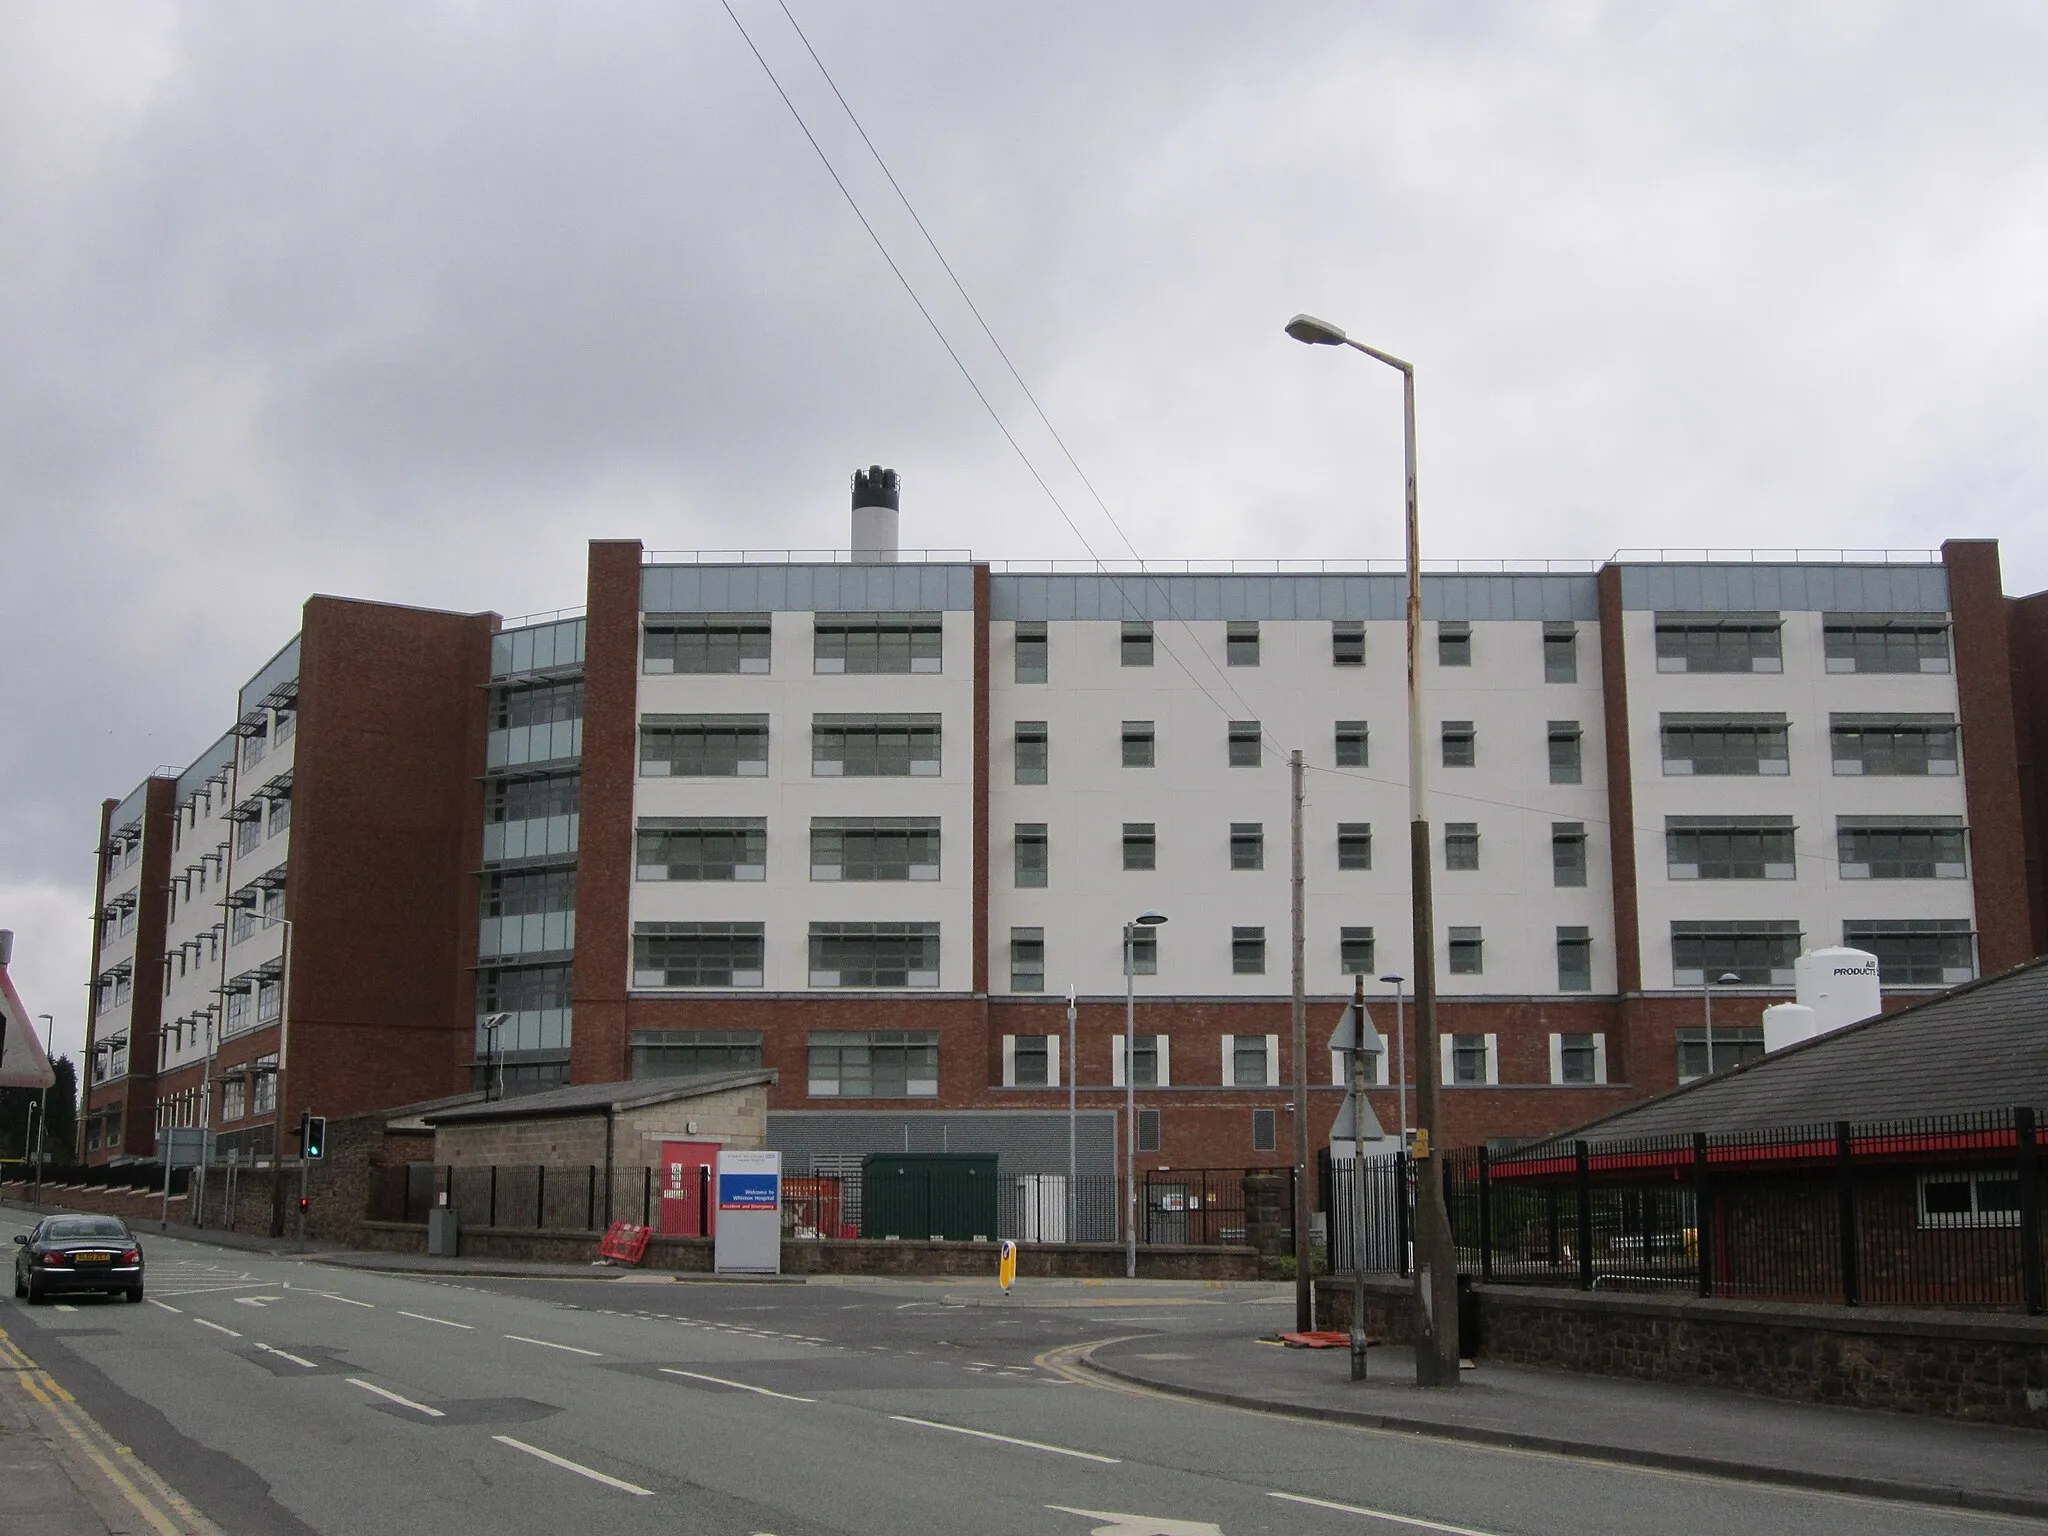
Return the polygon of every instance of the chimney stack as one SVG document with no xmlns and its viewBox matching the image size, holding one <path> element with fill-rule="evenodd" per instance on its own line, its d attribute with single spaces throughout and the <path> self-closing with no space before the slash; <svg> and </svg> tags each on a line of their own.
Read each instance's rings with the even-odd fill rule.
<svg viewBox="0 0 2048 1536">
<path fill-rule="evenodd" d="M 866 470 L 856 470 L 852 480 L 852 559 L 854 563 L 896 563 L 898 559 L 899 507 L 899 478 L 896 471 L 876 465 Z"/>
</svg>

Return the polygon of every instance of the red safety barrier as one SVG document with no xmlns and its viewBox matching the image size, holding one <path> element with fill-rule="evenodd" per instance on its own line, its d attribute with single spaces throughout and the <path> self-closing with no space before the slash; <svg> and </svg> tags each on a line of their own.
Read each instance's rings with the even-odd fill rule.
<svg viewBox="0 0 2048 1536">
<path fill-rule="evenodd" d="M 651 1227 L 621 1221 L 612 1223 L 600 1247 L 600 1257 L 636 1265 L 643 1259 L 651 1234 Z"/>
</svg>

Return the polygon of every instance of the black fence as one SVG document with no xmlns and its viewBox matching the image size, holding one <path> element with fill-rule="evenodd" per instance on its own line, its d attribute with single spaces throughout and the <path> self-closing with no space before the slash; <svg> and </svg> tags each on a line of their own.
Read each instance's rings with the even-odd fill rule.
<svg viewBox="0 0 2048 1536">
<path fill-rule="evenodd" d="M 1324 1185 L 1333 1267 L 1407 1274 L 1412 1261 L 1413 1208 L 1418 1177 L 1440 1173 L 1462 1270 L 1486 1281 L 1773 1300 L 2006 1310 L 2040 1314 L 2048 1304 L 2048 1269 L 2044 1269 L 2043 1212 L 2048 1203 L 2037 1112 L 2019 1109 L 1905 1121 L 1794 1126 L 1770 1131 L 1546 1144 L 1504 1155 L 1469 1149 L 1419 1164 L 1404 1156 L 1330 1163 Z"/>
</svg>

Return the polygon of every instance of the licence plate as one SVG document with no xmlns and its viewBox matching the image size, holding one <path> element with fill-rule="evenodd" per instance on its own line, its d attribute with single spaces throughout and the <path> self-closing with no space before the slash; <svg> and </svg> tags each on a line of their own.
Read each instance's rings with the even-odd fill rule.
<svg viewBox="0 0 2048 1536">
<path fill-rule="evenodd" d="M 112 1255 L 101 1253 L 79 1253 L 74 1256 L 75 1262 L 81 1264 L 103 1264 L 111 1262 Z"/>
</svg>

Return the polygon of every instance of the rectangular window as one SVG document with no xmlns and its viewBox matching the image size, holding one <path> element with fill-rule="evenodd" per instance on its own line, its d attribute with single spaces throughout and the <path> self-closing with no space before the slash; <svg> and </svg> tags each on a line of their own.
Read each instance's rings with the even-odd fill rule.
<svg viewBox="0 0 2048 1536">
<path fill-rule="evenodd" d="M 266 836 L 275 836 L 289 828 L 291 821 L 291 799 L 289 794 L 278 794 L 270 800 L 268 808 Z"/>
<path fill-rule="evenodd" d="M 1370 870 L 1372 866 L 1372 833 L 1370 823 L 1339 823 L 1337 830 L 1338 869 L 1343 870 Z"/>
<path fill-rule="evenodd" d="M 1675 986 L 1701 988 L 1710 974 L 1716 982 L 1731 974 L 1746 985 L 1789 986 L 1793 984 L 1793 966 L 1801 948 L 1801 931 L 1796 920 L 1738 920 L 1734 921 L 1674 921 L 1671 926 Z"/>
<path fill-rule="evenodd" d="M 1831 758 L 1835 776 L 1955 776 L 1958 771 L 1958 730 L 1953 714 L 1902 714 L 1876 715 L 1835 713 L 1830 716 Z"/>
<path fill-rule="evenodd" d="M 706 615 L 648 615 L 643 622 L 643 672 L 647 674 L 767 674 L 770 670 L 771 627 L 768 613 Z"/>
<path fill-rule="evenodd" d="M 1823 615 L 1825 668 L 1830 673 L 1922 673 L 1945 674 L 1951 671 L 1949 628 L 1945 618 L 1927 615 L 1831 613 Z"/>
<path fill-rule="evenodd" d="M 1578 784 L 1582 782 L 1582 736 L 1580 722 L 1571 720 L 1553 720 L 1548 722 L 1547 739 L 1549 781 L 1554 784 Z"/>
<path fill-rule="evenodd" d="M 1452 1084 L 1463 1086 L 1484 1086 L 1491 1081 L 1489 1039 L 1486 1034 L 1454 1034 L 1448 1037 L 1451 1071 L 1446 1075 Z"/>
<path fill-rule="evenodd" d="M 1156 866 L 1156 823 L 1124 823 L 1122 830 L 1122 846 L 1123 866 L 1124 870 L 1154 870 Z"/>
<path fill-rule="evenodd" d="M 1254 667 L 1260 665 L 1260 635 L 1258 621 L 1229 621 L 1226 625 L 1226 665 Z"/>
<path fill-rule="evenodd" d="M 809 1036 L 807 1093 L 812 1097 L 905 1098 L 934 1098 L 938 1095 L 939 1037 L 936 1032 L 898 1031 L 816 1031 Z"/>
<path fill-rule="evenodd" d="M 1446 720 L 1441 725 L 1441 744 L 1442 764 L 1446 767 L 1471 767 L 1476 765 L 1476 734 L 1474 723 L 1468 720 Z"/>
<path fill-rule="evenodd" d="M 1252 1110 L 1252 1147 L 1255 1152 L 1271 1152 L 1276 1150 L 1277 1136 L 1277 1111 L 1269 1108 Z"/>
<path fill-rule="evenodd" d="M 1592 1033 L 1564 1033 L 1551 1036 L 1553 1055 L 1552 1082 L 1563 1085 L 1599 1085 L 1605 1082 L 1604 1035 Z"/>
<path fill-rule="evenodd" d="M 1483 931 L 1477 926 L 1453 926 L 1448 929 L 1448 973 L 1460 975 L 1483 975 Z"/>
<path fill-rule="evenodd" d="M 1332 622 L 1332 663 L 1337 666 L 1364 666 L 1366 662 L 1366 645 L 1364 623 L 1358 620 L 1337 620 Z"/>
<path fill-rule="evenodd" d="M 1733 613 L 1657 613 L 1655 620 L 1656 669 L 1661 673 L 1705 672 L 1710 673 L 1778 673 L 1782 671 L 1781 620 L 1777 612 Z"/>
<path fill-rule="evenodd" d="M 1260 1087 L 1277 1086 L 1269 1070 L 1272 1065 L 1268 1037 L 1261 1035 L 1224 1036 L 1225 1056 L 1229 1071 L 1227 1085 L 1237 1087 Z"/>
<path fill-rule="evenodd" d="M 1143 620 L 1126 620 L 1121 624 L 1120 664 L 1125 667 L 1151 667 L 1154 663 L 1154 639 L 1152 622 Z"/>
<path fill-rule="evenodd" d="M 824 988 L 936 988 L 940 983 L 940 929 L 938 923 L 910 922 L 840 923 L 811 922 L 809 934 L 809 985 Z"/>
<path fill-rule="evenodd" d="M 1019 888 L 1043 888 L 1047 886 L 1049 866 L 1049 845 L 1047 823 L 1021 823 L 1014 826 L 1014 867 L 1015 885 Z"/>
<path fill-rule="evenodd" d="M 1340 720 L 1335 723 L 1335 765 L 1341 767 L 1369 767 L 1369 749 L 1368 722 L 1361 720 Z"/>
<path fill-rule="evenodd" d="M 281 709 L 274 714 L 273 743 L 280 747 L 295 736 L 296 716 L 295 711 Z"/>
<path fill-rule="evenodd" d="M 576 679 L 499 687 L 491 689 L 490 729 L 499 730 L 580 720 L 583 712 L 584 682 Z"/>
<path fill-rule="evenodd" d="M 1584 887 L 1587 883 L 1587 840 L 1584 824 L 1575 822 L 1553 822 L 1551 826 L 1551 841 L 1554 887 Z"/>
<path fill-rule="evenodd" d="M 810 835 L 811 879 L 818 881 L 937 881 L 940 877 L 940 819 L 935 817 L 898 817 L 835 818 L 813 817 Z"/>
<path fill-rule="evenodd" d="M 819 777 L 938 777 L 941 771 L 941 718 L 938 714 L 864 715 L 820 714 L 813 717 L 813 775 Z"/>
<path fill-rule="evenodd" d="M 510 778 L 494 778 L 487 781 L 485 805 L 487 823 L 498 824 L 576 815 L 580 807 L 580 771 L 561 774 Z"/>
<path fill-rule="evenodd" d="M 1561 926 L 1556 929 L 1556 950 L 1558 985 L 1560 991 L 1590 991 L 1592 986 L 1591 936 L 1589 928 L 1581 926 Z"/>
<path fill-rule="evenodd" d="M 1666 818 L 1667 868 L 1672 880 L 1795 879 L 1795 826 L 1791 816 L 1670 816 Z"/>
<path fill-rule="evenodd" d="M 1760 1026 L 1717 1026 L 1712 1031 L 1710 1060 L 1708 1034 L 1704 1027 L 1679 1029 L 1677 1035 L 1678 1077 L 1681 1084 L 1762 1058 L 1765 1053 L 1764 1032 Z"/>
<path fill-rule="evenodd" d="M 1015 627 L 1015 656 L 1014 681 L 1020 684 L 1042 684 L 1048 681 L 1048 627 L 1044 621 L 1018 621 Z"/>
<path fill-rule="evenodd" d="M 1266 940 L 1264 927 L 1259 926 L 1240 926 L 1232 928 L 1232 968 L 1235 975 L 1264 975 L 1266 968 Z"/>
<path fill-rule="evenodd" d="M 1137 1134 L 1138 1150 L 1157 1153 L 1161 1146 L 1161 1111 L 1151 1108 L 1140 1108 L 1137 1113 Z"/>
<path fill-rule="evenodd" d="M 1975 979 L 1975 937 L 1968 919 L 1847 920 L 1843 924 L 1843 944 L 1877 955 L 1881 985 L 1953 985 Z"/>
<path fill-rule="evenodd" d="M 1472 663 L 1472 640 L 1470 624 L 1462 621 L 1439 621 L 1437 626 L 1438 662 L 1441 667 L 1470 667 Z"/>
<path fill-rule="evenodd" d="M 1962 879 L 1968 876 L 1965 827 L 1961 816 L 1871 816 L 1837 818 L 1839 873 L 1842 879 Z"/>
<path fill-rule="evenodd" d="M 1154 1087 L 1165 1086 L 1161 1069 L 1163 1036 L 1137 1033 L 1134 1038 L 1131 1059 L 1135 1066 L 1130 1075 L 1131 1085 L 1137 1087 Z M 1122 1087 L 1125 1081 L 1124 1073 L 1126 1041 L 1121 1034 L 1112 1040 L 1113 1086 Z"/>
<path fill-rule="evenodd" d="M 1158 933 L 1156 927 L 1141 927 L 1129 935 L 1129 962 L 1132 975 L 1156 975 L 1158 971 Z"/>
<path fill-rule="evenodd" d="M 1340 927 L 1340 966 L 1342 974 L 1371 976 L 1375 974 L 1375 939 L 1373 927 Z"/>
<path fill-rule="evenodd" d="M 221 1117 L 223 1121 L 237 1121 L 247 1116 L 247 1084 L 245 1076 L 238 1071 L 222 1082 Z"/>
<path fill-rule="evenodd" d="M 545 869 L 523 869 L 488 873 L 481 880 L 480 916 L 484 918 L 513 917 L 539 913 L 570 912 L 575 909 L 576 870 L 572 867 Z"/>
<path fill-rule="evenodd" d="M 768 770 L 769 724 L 767 715 L 646 715 L 640 725 L 640 775 L 650 777 L 765 777 Z"/>
<path fill-rule="evenodd" d="M 1122 763 L 1124 767 L 1150 768 L 1155 766 L 1155 722 L 1125 720 L 1121 727 L 1121 745 Z"/>
<path fill-rule="evenodd" d="M 635 1079 L 692 1076 L 756 1069 L 763 1065 L 761 1031 L 675 1030 L 634 1030 L 631 1039 L 631 1076 Z"/>
<path fill-rule="evenodd" d="M 1542 645 L 1545 683 L 1575 683 L 1578 679 L 1576 648 L 1576 625 L 1570 621 L 1545 621 L 1543 628 Z"/>
<path fill-rule="evenodd" d="M 1045 983 L 1045 950 L 1044 931 L 1042 927 L 1012 927 L 1010 942 L 1010 988 L 1012 992 L 1027 993 L 1043 992 Z"/>
<path fill-rule="evenodd" d="M 1014 743 L 1014 775 L 1016 783 L 1022 785 L 1040 785 L 1048 782 L 1049 751 L 1047 723 L 1043 721 L 1018 721 L 1015 726 Z"/>
<path fill-rule="evenodd" d="M 938 613 L 821 613 L 816 614 L 814 632 L 814 672 L 820 674 L 936 674 L 942 671 L 942 616 Z"/>
<path fill-rule="evenodd" d="M 1228 728 L 1228 765 L 1234 767 L 1257 767 L 1261 765 L 1262 735 L 1261 724 L 1257 721 L 1230 721 Z"/>
<path fill-rule="evenodd" d="M 1261 823 L 1232 823 L 1230 827 L 1230 866 L 1232 870 L 1263 870 L 1263 827 Z"/>
<path fill-rule="evenodd" d="M 1789 773 L 1788 725 L 1783 713 L 1699 714 L 1667 713 L 1660 716 L 1661 756 L 1665 775 L 1782 776 Z"/>
<path fill-rule="evenodd" d="M 263 813 L 259 802 L 252 802 L 241 810 L 245 813 L 237 815 L 236 854 L 243 855 L 250 853 L 260 845 L 264 838 Z"/>
<path fill-rule="evenodd" d="M 2022 1219 L 2021 1182 L 2014 1168 L 1922 1174 L 1918 1179 L 1919 1225 L 1930 1228 L 2019 1227 Z"/>
<path fill-rule="evenodd" d="M 279 980 L 266 979 L 258 983 L 256 995 L 256 1020 L 259 1025 L 274 1023 L 280 1018 L 282 989 Z"/>
<path fill-rule="evenodd" d="M 262 761 L 268 750 L 267 728 L 261 721 L 259 711 L 259 723 L 255 724 L 243 741 L 242 752 L 242 766 L 246 769 L 253 768 Z"/>
<path fill-rule="evenodd" d="M 644 881 L 760 881 L 765 879 L 766 818 L 641 818 L 638 822 L 636 855 L 637 879 Z"/>
<path fill-rule="evenodd" d="M 1011 1080 L 1006 1086 L 1023 1087 L 1038 1087 L 1055 1086 L 1053 1037 L 1041 1034 L 1011 1036 Z"/>
<path fill-rule="evenodd" d="M 1446 824 L 1444 842 L 1445 868 L 1450 871 L 1476 871 L 1479 867 L 1479 852 L 1480 842 L 1478 824 L 1453 822 Z"/>
<path fill-rule="evenodd" d="M 633 984 L 636 988 L 699 987 L 759 987 L 763 985 L 764 926 L 758 923 L 640 922 L 634 926 Z"/>
</svg>

